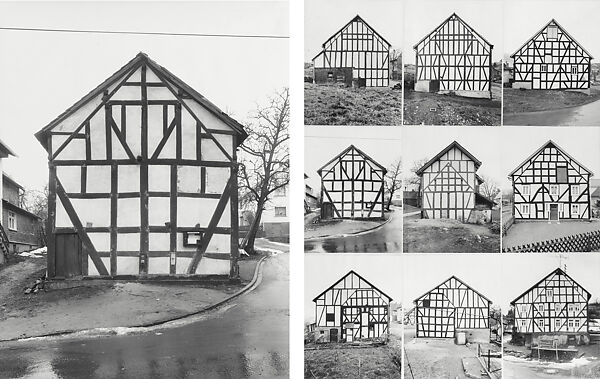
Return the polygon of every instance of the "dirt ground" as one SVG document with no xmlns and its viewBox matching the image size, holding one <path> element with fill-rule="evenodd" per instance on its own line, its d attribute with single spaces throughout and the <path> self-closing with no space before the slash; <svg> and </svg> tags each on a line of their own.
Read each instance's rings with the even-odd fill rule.
<svg viewBox="0 0 600 379">
<path fill-rule="evenodd" d="M 579 92 L 562 91 L 552 90 L 524 90 L 508 88 L 504 88 L 503 97 L 504 95 L 503 104 L 505 114 L 519 113 L 535 111 L 552 110 L 587 104 L 600 99 L 600 86 L 592 86 L 590 96 Z"/>
<path fill-rule="evenodd" d="M 460 221 L 447 219 L 420 219 L 419 216 L 404 217 L 404 231 L 403 238 L 404 252 L 411 253 L 496 253 L 500 252 L 500 234 L 491 232 L 488 226 L 462 223 Z"/>
<path fill-rule="evenodd" d="M 406 90 L 404 97 L 404 125 L 455 125 L 480 126 L 500 125 L 501 121 L 501 108 L 500 85 L 494 83 L 493 88 L 493 99 L 477 99 L 464 97 L 421 92 L 416 92 L 412 90 Z"/>
<path fill-rule="evenodd" d="M 24 289 L 33 285 L 34 281 L 45 272 L 46 258 L 24 258 L 20 262 L 0 268 L 0 337 L 0 341 L 67 331 L 100 328 L 135 326 L 166 320 L 199 311 L 225 298 L 241 289 L 253 276 L 257 260 L 251 259 L 240 261 L 240 273 L 243 279 L 242 285 L 226 284 L 215 285 L 185 284 L 181 285 L 109 281 L 84 281 L 78 287 L 66 289 L 55 289 L 28 295 L 24 294 Z"/>
<path fill-rule="evenodd" d="M 401 372 L 400 363 L 401 355 L 401 336 L 390 335 L 390 341 L 387 345 L 375 347 L 359 348 L 337 344 L 320 348 L 316 350 L 304 350 L 304 356 L 305 362 L 304 366 L 305 374 L 305 378 L 401 378 Z"/>
<path fill-rule="evenodd" d="M 402 91 L 393 89 L 389 87 L 377 88 L 349 88 L 305 83 L 304 88 L 304 125 L 401 125 L 401 117 Z"/>
<path fill-rule="evenodd" d="M 308 239 L 321 237 L 336 236 L 348 234 L 355 234 L 363 231 L 370 230 L 379 226 L 386 222 L 386 221 L 390 216 L 389 212 L 384 214 L 385 220 L 328 220 L 316 223 L 305 223 L 305 229 L 304 238 Z"/>
<path fill-rule="evenodd" d="M 518 221 L 514 223 L 503 238 L 502 243 L 503 248 L 514 247 L 568 236 L 598 230 L 600 230 L 600 220 L 594 220 L 590 222 L 584 221 L 562 221 L 559 223 L 554 222 L 550 223 L 542 221 L 526 222 L 528 221 Z"/>
</svg>

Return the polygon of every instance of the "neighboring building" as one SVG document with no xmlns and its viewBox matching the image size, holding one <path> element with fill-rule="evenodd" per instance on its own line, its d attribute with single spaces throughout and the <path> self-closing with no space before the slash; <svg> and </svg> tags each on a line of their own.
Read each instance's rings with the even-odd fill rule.
<svg viewBox="0 0 600 379">
<path fill-rule="evenodd" d="M 563 219 L 590 219 L 590 194 L 589 181 L 593 173 L 568 154 L 554 142 L 550 140 L 537 150 L 514 170 L 508 175 L 513 185 L 513 214 L 516 220 L 552 220 L 557 221 Z"/>
<path fill-rule="evenodd" d="M 305 183 L 305 187 L 304 206 L 305 214 L 311 213 L 314 209 L 318 208 L 318 199 L 314 194 L 313 188 L 308 184 L 306 182 L 307 177 L 308 179 L 308 175 L 304 174 Z"/>
<path fill-rule="evenodd" d="M 415 325 L 416 320 L 415 319 L 415 307 L 413 307 L 404 313 L 403 322 L 404 325 Z"/>
<path fill-rule="evenodd" d="M 588 334 L 588 305 L 591 295 L 562 269 L 557 268 L 510 303 L 514 307 L 515 323 L 513 334 L 520 334 L 516 338 L 524 338 L 527 343 L 535 342 L 541 337 L 548 335 L 563 335 L 559 340 L 559 345 L 565 345 L 570 337 L 581 341 L 581 337 Z"/>
<path fill-rule="evenodd" d="M 315 341 L 320 342 L 350 342 L 363 339 L 370 339 L 387 338 L 389 334 L 390 312 L 390 303 L 392 299 L 354 271 L 351 271 L 312 300 L 316 304 L 315 319 Z"/>
<path fill-rule="evenodd" d="M 435 219 L 444 218 L 455 219 L 460 221 L 474 223 L 482 221 L 491 222 L 491 210 L 496 203 L 479 193 L 479 187 L 483 180 L 476 174 L 482 163 L 457 142 L 454 141 L 415 172 L 421 178 L 420 193 L 422 217 Z"/>
<path fill-rule="evenodd" d="M 593 57 L 553 19 L 515 52 L 511 56 L 514 60 L 514 77 L 513 88 L 537 89 L 558 89 L 581 90 L 589 94 L 590 84 L 591 61 Z"/>
<path fill-rule="evenodd" d="M 4 173 L 2 177 L 3 196 L 2 201 L 2 223 L 5 232 L 8 238 L 10 252 L 17 253 L 34 249 L 43 245 L 42 231 L 41 226 L 41 219 L 36 215 L 26 210 L 23 203 L 24 188 L 13 179 Z"/>
<path fill-rule="evenodd" d="M 456 277 L 452 276 L 433 289 L 414 300 L 416 312 L 416 337 L 454 338 L 456 332 L 466 332 L 467 342 L 488 342 L 490 337 L 489 322 L 491 301 L 483 295 L 470 287 Z"/>
<path fill-rule="evenodd" d="M 462 96 L 488 98 L 492 97 L 492 45 L 458 16 L 454 13 L 413 47 L 416 53 L 415 91 L 425 92 L 452 93 Z"/>
<path fill-rule="evenodd" d="M 387 170 L 382 166 L 356 147 L 351 145 L 319 169 L 318 173 L 321 178 L 321 219 L 336 218 L 384 218 L 384 180 Z"/>
<path fill-rule="evenodd" d="M 8 238 L 5 232 L 4 222 L 0 226 L 0 264 L 3 264 L 8 258 L 9 251 L 10 247 Z M 3 181 L 3 160 L 11 156 L 16 156 L 16 154 L 0 139 L 0 181 Z M 0 182 L 0 200 L 4 198 L 3 193 L 3 189 L 4 185 Z M 4 215 L 3 205 L 3 201 L 0 201 L 0 215 Z"/>
<path fill-rule="evenodd" d="M 288 209 L 289 205 L 288 190 L 288 185 L 281 187 L 272 193 L 269 200 L 266 204 L 261 217 L 261 221 L 265 237 L 284 237 L 289 236 L 289 214 Z"/>
<path fill-rule="evenodd" d="M 389 55 L 390 44 L 358 15 L 322 44 L 322 51 L 313 58 L 315 83 L 342 83 L 348 86 L 354 85 L 353 80 L 358 86 L 375 87 L 383 87 L 389 85 L 390 66 Z"/>
<path fill-rule="evenodd" d="M 48 277 L 52 279 L 86 276 L 120 277 L 158 275 L 208 275 L 238 278 L 238 206 L 236 149 L 247 136 L 242 126 L 170 72 L 140 52 L 136 57 L 35 135 L 48 152 L 50 168 L 48 238 Z"/>
</svg>

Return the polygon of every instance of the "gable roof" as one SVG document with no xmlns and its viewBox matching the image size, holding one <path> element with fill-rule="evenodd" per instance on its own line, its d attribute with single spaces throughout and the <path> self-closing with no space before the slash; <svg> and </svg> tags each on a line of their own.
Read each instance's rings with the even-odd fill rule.
<svg viewBox="0 0 600 379">
<path fill-rule="evenodd" d="M 350 270 L 349 272 L 333 284 L 328 288 L 315 297 L 312 301 L 315 302 L 320 297 L 333 288 L 347 277 L 353 274 L 355 275 L 381 294 L 387 298 L 390 303 L 393 299 L 375 286 L 363 277 L 357 273 L 353 270 Z"/>
<path fill-rule="evenodd" d="M 512 301 L 511 300 L 510 305 L 514 305 L 518 300 L 524 296 L 530 291 L 535 288 L 539 285 L 545 280 L 551 276 L 556 274 L 563 275 L 569 279 L 576 285 L 580 287 L 581 289 L 587 293 L 587 300 L 589 301 L 591 298 L 591 294 L 582 286 L 578 283 L 572 278 L 564 271 L 560 268 L 557 268 L 544 277 L 533 285 Z"/>
<path fill-rule="evenodd" d="M 477 37 L 481 39 L 482 41 L 490 46 L 492 49 L 494 45 L 488 41 L 480 34 L 474 29 L 455 13 L 453 13 L 441 23 L 431 32 L 426 35 L 414 45 L 412 49 L 417 50 L 418 45 L 419 45 L 425 40 L 432 35 L 438 32 L 441 27 L 448 22 L 454 18 L 455 18 L 468 30 Z"/>
<path fill-rule="evenodd" d="M 7 156 L 11 155 L 16 157 L 17 155 L 9 148 L 7 144 L 5 144 L 0 138 L 0 158 L 9 157 Z"/>
<path fill-rule="evenodd" d="M 320 176 L 323 169 L 335 161 L 339 158 L 343 156 L 353 149 L 366 160 L 370 161 L 372 163 L 382 170 L 384 176 L 387 172 L 387 169 L 378 163 L 372 158 L 361 150 L 354 146 L 355 145 L 350 145 L 350 146 L 334 157 L 316 171 Z"/>
<path fill-rule="evenodd" d="M 319 53 L 314 56 L 312 60 L 314 61 L 317 57 L 323 53 L 326 44 L 333 39 L 342 31 L 348 27 L 353 22 L 361 22 L 365 24 L 375 35 L 388 45 L 388 48 L 392 45 L 372 27 L 358 14 L 337 31 L 322 44 L 322 49 Z"/>
<path fill-rule="evenodd" d="M 588 55 L 593 60 L 593 56 L 574 38 L 554 19 L 552 19 L 546 24 L 537 32 L 522 45 L 512 54 L 509 56 L 512 58 L 524 47 L 532 41 L 536 39 L 546 28 L 552 24 L 556 25 L 560 30 L 564 34 L 570 39 Z"/>
<path fill-rule="evenodd" d="M 481 166 L 481 162 L 476 158 L 472 154 L 456 141 L 454 141 L 435 156 L 427 162 L 418 170 L 415 172 L 419 177 L 424 171 L 424 170 L 444 155 L 448 151 L 455 147 L 462 151 L 466 155 L 475 162 L 475 168 L 476 170 Z"/>
<path fill-rule="evenodd" d="M 529 160 L 533 158 L 537 155 L 543 150 L 548 147 L 553 147 L 555 148 L 564 155 L 575 162 L 591 176 L 593 176 L 593 172 L 585 167 L 578 161 L 570 155 L 557 144 L 552 140 L 550 140 L 544 144 L 539 148 L 535 152 L 529 156 L 520 164 L 512 171 L 507 176 L 512 177 L 515 173 L 517 171 L 527 164 L 528 164 Z"/>
<path fill-rule="evenodd" d="M 445 283 L 451 280 L 452 279 L 454 279 L 486 300 L 490 303 L 492 303 L 492 301 L 490 300 L 485 296 L 479 292 L 475 290 L 464 282 L 455 276 L 453 275 L 447 279 L 443 281 L 438 285 L 432 288 L 431 290 L 427 291 L 420 296 L 416 298 L 412 302 L 415 303 L 421 298 L 431 292 L 432 292 L 440 287 Z"/>
<path fill-rule="evenodd" d="M 2 174 L 3 181 L 6 181 L 12 183 L 12 184 L 20 189 L 24 190 L 24 187 L 21 185 L 15 180 L 10 176 L 4 172 Z"/>
<path fill-rule="evenodd" d="M 600 197 L 600 187 L 597 187 L 591 194 L 590 196 L 593 197 Z"/>
<path fill-rule="evenodd" d="M 170 82 L 183 90 L 194 100 L 227 125 L 237 132 L 240 137 L 237 144 L 241 144 L 247 135 L 242 125 L 222 111 L 215 105 L 164 67 L 151 60 L 145 53 L 141 52 L 98 86 L 58 116 L 34 135 L 47 150 L 47 133 L 72 114 L 96 97 L 104 92 L 105 90 L 118 81 L 136 66 L 145 63 L 153 70 L 159 72 Z"/>
</svg>

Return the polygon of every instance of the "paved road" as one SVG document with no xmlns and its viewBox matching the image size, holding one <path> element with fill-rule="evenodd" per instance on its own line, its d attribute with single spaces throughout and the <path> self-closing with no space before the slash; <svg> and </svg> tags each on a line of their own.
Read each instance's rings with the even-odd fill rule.
<svg viewBox="0 0 600 379">
<path fill-rule="evenodd" d="M 305 241 L 305 252 L 316 253 L 382 253 L 386 252 L 393 253 L 400 253 L 402 244 L 402 231 L 401 227 L 402 221 L 402 212 L 400 208 L 395 208 L 390 221 L 383 226 L 375 230 L 354 236 L 326 238 Z"/>
<path fill-rule="evenodd" d="M 591 103 L 580 106 L 549 111 L 528 112 L 504 115 L 504 124 L 509 125 L 528 126 L 526 125 L 543 126 L 600 126 L 600 101 L 597 100 Z"/>
<path fill-rule="evenodd" d="M 221 378 L 288 377 L 289 365 L 288 334 L 289 310 L 289 254 L 281 254 L 267 260 L 263 267 L 262 283 L 258 287 L 212 313 L 198 317 L 198 321 L 181 326 L 158 329 L 139 334 L 93 338 L 77 338 L 5 343 L 0 345 L 0 378 L 9 378 Z"/>
</svg>

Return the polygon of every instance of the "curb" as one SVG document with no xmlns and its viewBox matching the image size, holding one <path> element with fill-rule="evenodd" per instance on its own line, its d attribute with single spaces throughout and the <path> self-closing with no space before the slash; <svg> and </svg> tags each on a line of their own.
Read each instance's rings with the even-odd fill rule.
<svg viewBox="0 0 600 379">
<path fill-rule="evenodd" d="M 249 283 L 237 292 L 216 303 L 210 305 L 197 311 L 186 314 L 157 321 L 150 322 L 143 324 L 129 326 L 125 328 L 146 328 L 156 326 L 183 319 L 189 317 L 198 315 L 215 309 L 236 298 L 249 291 L 257 282 L 262 265 L 267 258 L 267 256 L 263 256 L 257 263 L 253 277 Z M 0 339 L 0 343 L 4 342 L 8 342 L 32 340 L 37 338 L 52 337 L 65 336 L 77 333 L 86 332 L 92 332 L 95 330 L 103 330 L 120 328 L 117 326 L 113 326 L 111 327 L 74 330 L 67 330 L 27 337 L 20 337 L 8 339 Z M 98 333 L 97 336 L 113 335 L 111 333 Z"/>
<path fill-rule="evenodd" d="M 371 228 L 352 233 L 339 234 L 335 235 L 325 236 L 312 237 L 310 238 L 304 239 L 305 242 L 309 242 L 319 240 L 333 238 L 337 238 L 350 237 L 370 232 L 382 227 L 391 221 L 391 220 L 395 217 L 391 216 L 381 224 L 378 225 Z"/>
</svg>

